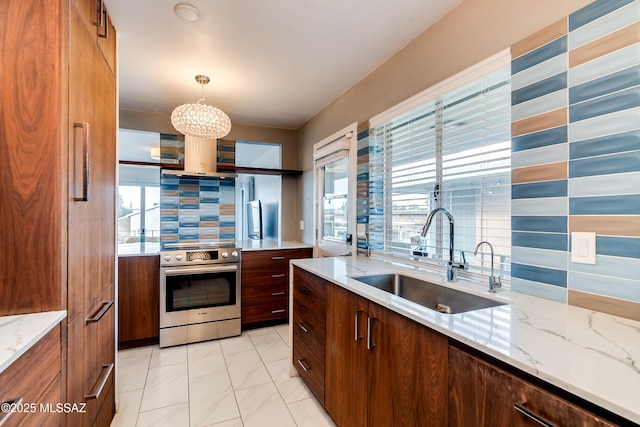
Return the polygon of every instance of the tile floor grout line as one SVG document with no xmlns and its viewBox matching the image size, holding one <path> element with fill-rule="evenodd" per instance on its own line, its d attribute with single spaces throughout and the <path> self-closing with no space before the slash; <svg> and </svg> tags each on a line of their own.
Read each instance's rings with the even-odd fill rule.
<svg viewBox="0 0 640 427">
<path fill-rule="evenodd" d="M 225 355 L 222 345 L 221 343 L 220 346 L 223 360 L 231 389 L 232 392 L 234 396 L 234 399 L 236 406 L 242 425 L 244 426 L 245 422 L 241 412 L 236 393 L 236 391 L 233 386 L 233 384 L 231 378 L 230 372 Z"/>
</svg>

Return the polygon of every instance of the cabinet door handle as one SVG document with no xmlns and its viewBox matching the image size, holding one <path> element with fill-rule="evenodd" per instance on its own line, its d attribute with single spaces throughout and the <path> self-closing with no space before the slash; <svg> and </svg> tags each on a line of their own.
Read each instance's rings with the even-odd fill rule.
<svg viewBox="0 0 640 427">
<path fill-rule="evenodd" d="M 103 390 L 110 375 L 114 367 L 114 363 L 102 366 L 103 375 L 99 382 L 97 383 L 97 387 L 89 394 L 85 396 L 85 400 L 98 399 Z"/>
<path fill-rule="evenodd" d="M 272 296 L 278 296 L 285 295 L 285 292 L 274 292 L 273 291 Z"/>
<path fill-rule="evenodd" d="M 10 417 L 14 411 L 12 409 L 17 406 L 21 404 L 23 400 L 23 397 L 12 398 L 2 402 L 2 407 L 8 409 L 0 412 L 0 426 L 4 425 Z"/>
<path fill-rule="evenodd" d="M 308 329 L 301 323 L 298 323 L 299 328 L 303 330 L 306 333 L 308 333 Z"/>
<path fill-rule="evenodd" d="M 309 370 L 310 368 L 306 366 L 306 365 L 303 360 L 299 359 L 298 358 L 298 363 L 302 368 L 305 372 Z"/>
<path fill-rule="evenodd" d="M 101 18 L 101 22 L 104 22 L 104 32 L 105 33 L 101 34 L 98 33 L 98 37 L 105 39 L 108 39 L 109 35 L 109 18 L 106 10 L 104 8 L 101 13 L 101 14 L 103 18 Z"/>
<path fill-rule="evenodd" d="M 554 425 L 542 417 L 536 414 L 530 410 L 526 407 L 526 402 L 522 403 L 514 403 L 514 409 L 534 421 L 543 426 L 548 427 L 555 427 Z"/>
<path fill-rule="evenodd" d="M 103 9 L 104 9 L 103 0 L 98 0 L 98 9 L 97 20 L 92 23 L 99 28 L 103 28 L 104 24 L 103 18 L 104 20 Z"/>
<path fill-rule="evenodd" d="M 359 323 L 360 315 L 364 312 L 360 310 L 357 310 L 355 314 L 355 341 L 358 341 L 361 337 L 359 329 Z"/>
<path fill-rule="evenodd" d="M 275 309 L 277 310 L 272 310 L 272 314 L 276 314 L 285 312 L 285 309 Z"/>
<path fill-rule="evenodd" d="M 286 258 L 283 256 L 274 256 L 273 255 L 272 260 L 283 260 Z"/>
<path fill-rule="evenodd" d="M 93 316 L 86 319 L 85 320 L 85 324 L 94 323 L 100 321 L 102 318 L 104 316 L 114 303 L 114 301 L 105 301 Z"/>
<path fill-rule="evenodd" d="M 82 129 L 83 150 L 83 173 L 82 196 L 73 198 L 74 201 L 84 202 L 88 202 L 89 170 L 89 123 L 74 123 L 74 130 L 80 128 Z M 73 146 L 74 154 L 74 191 L 76 182 L 75 175 L 75 156 L 76 152 L 75 137 L 75 131 L 74 134 L 74 148 Z"/>
<path fill-rule="evenodd" d="M 373 326 L 375 318 L 369 317 L 368 316 L 367 325 L 367 349 L 369 350 L 373 350 L 371 349 L 375 348 L 375 344 L 373 342 Z"/>
<path fill-rule="evenodd" d="M 274 274 L 273 273 L 272 278 L 280 278 L 285 277 L 285 274 Z"/>
</svg>

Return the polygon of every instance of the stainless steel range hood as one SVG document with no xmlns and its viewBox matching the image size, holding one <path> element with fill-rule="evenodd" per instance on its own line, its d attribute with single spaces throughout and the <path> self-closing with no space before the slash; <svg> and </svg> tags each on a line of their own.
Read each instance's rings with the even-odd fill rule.
<svg viewBox="0 0 640 427">
<path fill-rule="evenodd" d="M 238 175 L 229 173 L 221 173 L 217 172 L 217 139 L 209 139 L 186 135 L 185 140 L 184 171 L 165 169 L 161 171 L 163 176 L 190 177 L 216 177 L 221 179 L 230 178 L 234 178 Z"/>
</svg>

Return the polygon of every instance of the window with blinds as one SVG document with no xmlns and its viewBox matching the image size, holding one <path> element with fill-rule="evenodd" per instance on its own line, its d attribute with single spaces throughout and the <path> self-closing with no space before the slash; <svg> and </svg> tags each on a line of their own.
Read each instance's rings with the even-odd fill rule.
<svg viewBox="0 0 640 427">
<path fill-rule="evenodd" d="M 487 244 L 480 247 L 477 257 L 473 255 L 476 244 L 484 239 L 492 243 L 496 256 L 496 273 L 508 278 L 510 265 L 510 181 L 511 127 L 510 108 L 511 100 L 510 69 L 507 65 L 485 75 L 471 80 L 458 87 L 451 85 L 430 99 L 426 97 L 420 105 L 372 126 L 370 158 L 371 176 L 380 180 L 375 186 L 381 190 L 371 193 L 370 203 L 373 212 L 382 212 L 383 227 L 370 227 L 370 233 L 379 233 L 372 240 L 382 241 L 382 252 L 387 255 L 445 264 L 449 257 L 449 222 L 445 215 L 437 215 L 424 240 L 420 235 L 429 212 L 438 207 L 446 208 L 455 218 L 455 259 L 460 262 L 464 251 L 472 273 L 488 274 L 491 260 Z"/>
</svg>

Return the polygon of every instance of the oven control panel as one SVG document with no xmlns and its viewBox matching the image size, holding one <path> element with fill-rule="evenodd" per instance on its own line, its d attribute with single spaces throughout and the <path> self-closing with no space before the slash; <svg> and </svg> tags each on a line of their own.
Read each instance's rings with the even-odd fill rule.
<svg viewBox="0 0 640 427">
<path fill-rule="evenodd" d="M 161 266 L 168 266 L 199 265 L 205 264 L 238 263 L 241 259 L 241 251 L 237 248 L 225 248 L 223 249 L 197 249 L 161 251 Z"/>
</svg>

